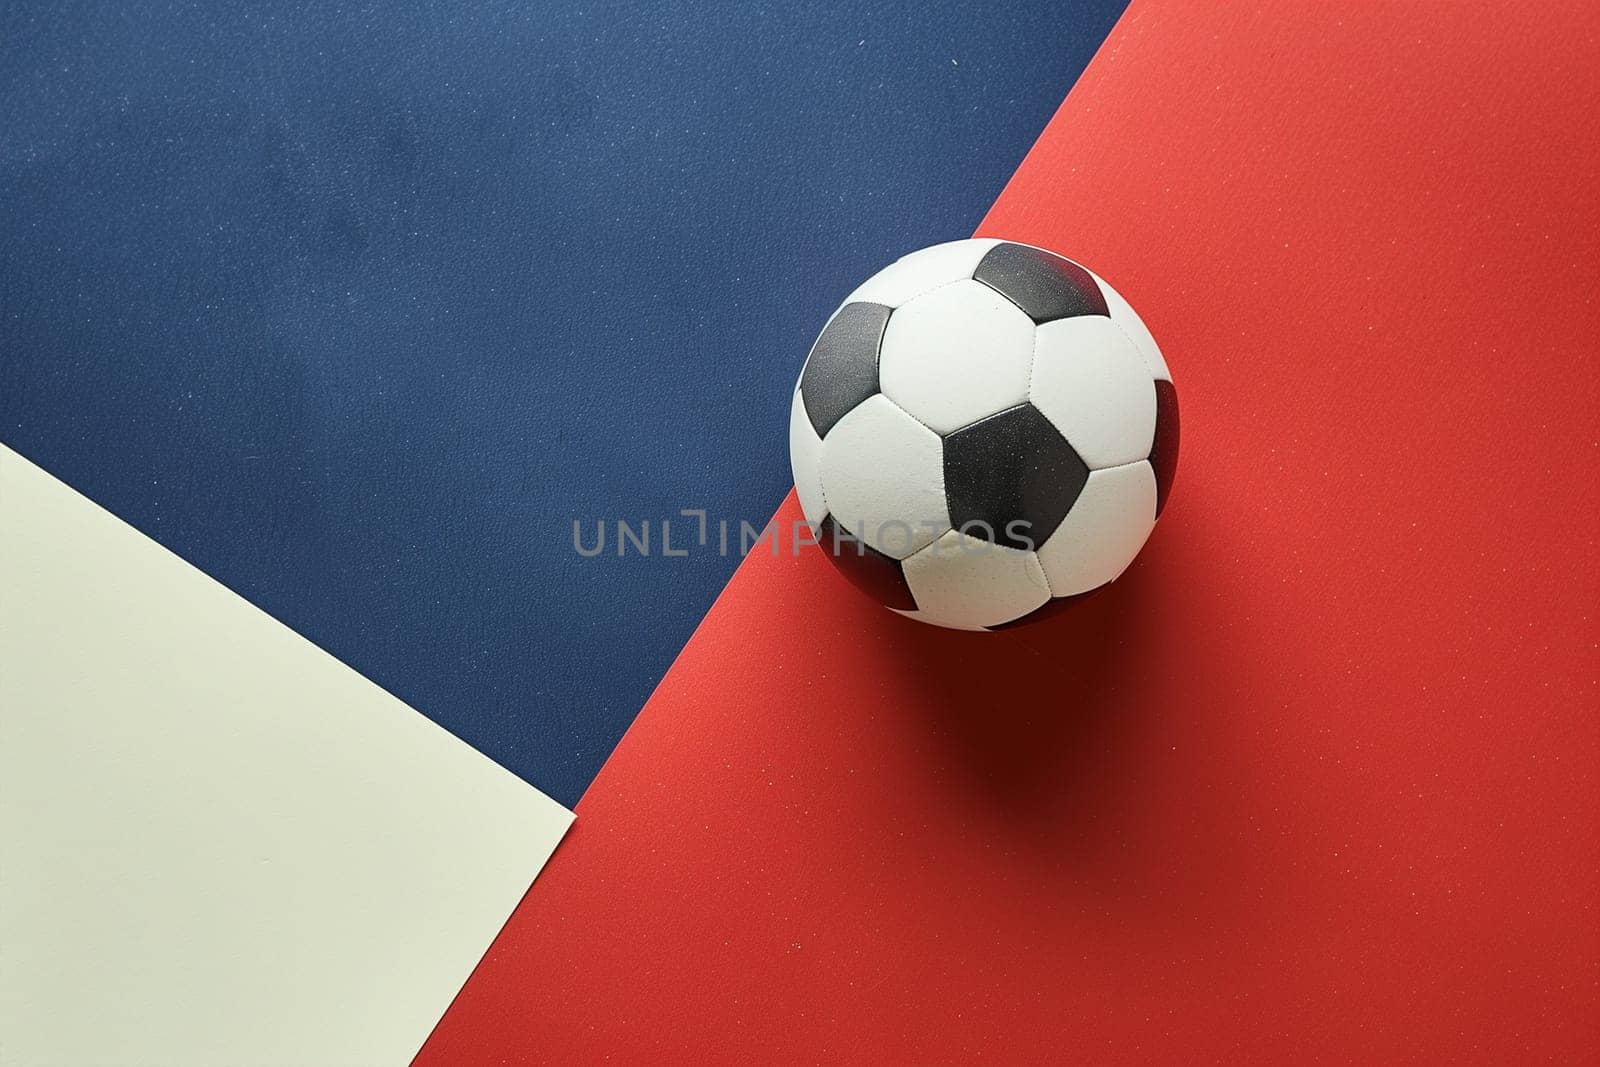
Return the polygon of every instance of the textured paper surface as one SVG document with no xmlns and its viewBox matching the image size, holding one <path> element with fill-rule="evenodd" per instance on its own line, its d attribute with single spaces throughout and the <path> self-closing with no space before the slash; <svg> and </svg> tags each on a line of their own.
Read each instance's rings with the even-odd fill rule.
<svg viewBox="0 0 1600 1067">
<path fill-rule="evenodd" d="M 568 827 L 572 814 L 12 451 L 0 448 L 0 992 L 0 1062 L 7 1064 L 403 1064 L 411 1057 Z"/>
</svg>

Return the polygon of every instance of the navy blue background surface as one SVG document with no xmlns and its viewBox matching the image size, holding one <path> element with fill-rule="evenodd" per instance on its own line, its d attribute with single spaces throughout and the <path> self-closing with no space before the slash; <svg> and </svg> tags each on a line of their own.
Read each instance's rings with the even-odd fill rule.
<svg viewBox="0 0 1600 1067">
<path fill-rule="evenodd" d="M 867 273 L 916 246 L 968 236 L 1121 11 L 1118 0 L 973 5 L 940 3 L 853 8 L 732 2 L 687 9 L 650 3 L 551 5 L 469 2 L 428 5 L 12 3 L 0 13 L 0 438 L 557 798 L 574 804 L 737 563 L 732 557 L 578 559 L 571 520 L 656 519 L 693 507 L 760 526 L 787 489 L 787 399 L 802 357 L 826 314 Z"/>
</svg>

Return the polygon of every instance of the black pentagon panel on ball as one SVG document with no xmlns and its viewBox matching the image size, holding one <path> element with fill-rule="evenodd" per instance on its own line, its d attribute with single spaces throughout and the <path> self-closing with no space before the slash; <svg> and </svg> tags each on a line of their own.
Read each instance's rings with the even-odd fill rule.
<svg viewBox="0 0 1600 1067">
<path fill-rule="evenodd" d="M 1037 548 L 1054 532 L 1077 499 L 1090 474 L 1086 464 L 1051 422 L 1034 405 L 1025 403 L 987 417 L 944 436 L 943 457 L 946 498 L 952 527 L 969 535 L 1014 548 Z"/>
<path fill-rule="evenodd" d="M 1160 515 L 1169 494 L 1177 465 L 1179 442 L 1179 420 L 1177 396 L 1173 382 L 1156 379 L 1156 426 L 1149 461 L 1154 472 L 1157 490 L 1156 517 Z"/>
<path fill-rule="evenodd" d="M 823 437 L 845 415 L 863 401 L 879 391 L 879 351 L 882 338 L 892 309 L 883 305 L 859 302 L 848 304 L 838 311 L 814 344 L 802 373 L 801 392 L 807 415 L 819 437 Z"/>
<path fill-rule="evenodd" d="M 818 525 L 818 544 L 842 575 L 862 592 L 890 608 L 908 611 L 915 610 L 917 606 L 899 561 L 872 548 L 849 534 L 839 526 L 830 513 Z"/>
<path fill-rule="evenodd" d="M 973 273 L 974 279 L 1001 293 L 1038 323 L 1082 315 L 1109 316 L 1105 298 L 1094 278 L 1083 268 L 1060 256 L 1032 247 L 1011 243 L 1000 243 L 987 253 Z"/>
</svg>

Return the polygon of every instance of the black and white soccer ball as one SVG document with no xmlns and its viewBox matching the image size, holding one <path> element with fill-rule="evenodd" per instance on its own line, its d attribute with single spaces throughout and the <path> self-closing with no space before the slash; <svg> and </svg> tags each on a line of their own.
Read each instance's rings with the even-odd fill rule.
<svg viewBox="0 0 1600 1067">
<path fill-rule="evenodd" d="M 991 629 L 1038 618 L 1116 578 L 1131 563 L 1155 525 L 1172 483 L 1178 448 L 1178 408 L 1170 373 L 1150 332 L 1122 296 L 1085 268 L 1050 251 L 986 238 L 941 244 L 907 255 L 865 281 L 833 314 L 810 351 L 792 401 L 791 460 L 800 504 L 824 551 L 854 584 L 892 609 L 919 620 L 960 629 Z"/>
</svg>

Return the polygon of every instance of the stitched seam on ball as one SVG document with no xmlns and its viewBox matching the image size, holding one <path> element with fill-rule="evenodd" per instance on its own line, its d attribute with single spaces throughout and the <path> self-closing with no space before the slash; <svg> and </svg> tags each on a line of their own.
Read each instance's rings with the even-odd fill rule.
<svg viewBox="0 0 1600 1067">
<path fill-rule="evenodd" d="M 1034 385 L 1034 374 L 1037 358 L 1038 335 L 1039 325 L 1034 323 L 1031 333 L 1031 345 L 1027 385 L 1026 402 L 1031 404 Z"/>
<path fill-rule="evenodd" d="M 1050 582 L 1047 571 L 1043 566 L 1042 560 L 1038 557 L 1038 546 L 1033 551 L 1033 556 L 1040 573 L 1044 580 L 1046 590 L 1049 594 L 1049 599 L 1054 599 L 1056 595 Z"/>
<path fill-rule="evenodd" d="M 936 284 L 925 290 L 920 291 L 897 304 L 892 308 L 893 312 L 916 300 L 945 288 L 967 281 L 973 280 L 970 272 L 964 277 Z M 890 317 L 892 321 L 892 312 Z"/>
<path fill-rule="evenodd" d="M 1090 468 L 1091 473 L 1115 471 L 1140 464 L 1149 462 L 1145 456 L 1141 458 L 1110 466 Z"/>
<path fill-rule="evenodd" d="M 1151 365 L 1149 360 L 1138 343 L 1119 322 L 1107 315 L 1108 320 L 1124 337 L 1139 357 L 1141 363 L 1144 364 L 1153 381 L 1165 380 L 1172 384 L 1170 378 L 1164 379 L 1158 377 L 1156 368 Z M 1168 372 L 1170 377 L 1170 368 Z"/>
<path fill-rule="evenodd" d="M 912 412 L 889 396 L 880 389 L 879 395 L 883 396 L 885 400 L 919 424 L 940 439 L 942 452 L 942 443 L 944 435 L 930 426 Z"/>
<path fill-rule="evenodd" d="M 1035 324 L 1032 333 L 1032 350 L 1030 354 L 1030 360 L 1028 378 L 1027 402 L 1032 405 L 1032 397 L 1034 381 L 1034 373 L 1037 358 L 1038 324 Z M 1038 556 L 1038 549 L 1043 545 L 1036 545 L 1033 551 L 1034 559 L 1045 582 L 1046 589 L 1052 599 L 1055 595 L 1049 579 L 1048 574 Z M 1050 421 L 1046 414 L 1046 422 Z"/>
<path fill-rule="evenodd" d="M 830 505 L 828 503 L 825 484 L 823 476 L 822 451 L 824 444 L 824 438 L 819 438 L 819 446 L 817 452 L 817 461 L 816 482 L 824 507 L 824 519 L 832 514 Z M 817 530 L 820 534 L 820 519 Z"/>
<path fill-rule="evenodd" d="M 975 269 L 983 262 L 980 255 L 979 261 L 972 266 L 963 277 L 934 285 L 927 289 L 918 292 L 893 306 L 894 311 L 923 296 L 962 281 L 974 280 Z M 982 241 L 986 240 L 994 242 L 986 252 L 1004 242 L 1000 239 L 972 237 L 964 240 L 977 241 Z M 898 263 L 916 253 L 909 253 L 894 262 Z"/>
<path fill-rule="evenodd" d="M 824 443 L 824 436 L 817 436 L 818 446 L 816 454 L 816 460 L 815 483 L 824 507 L 824 518 L 831 514 L 831 509 L 828 503 L 823 474 L 822 451 Z M 795 401 L 801 405 L 802 415 L 806 414 L 804 408 L 804 400 L 798 382 L 795 392 Z M 805 517 L 803 501 L 799 501 L 802 507 L 802 518 L 809 522 Z M 798 478 L 796 481 L 797 501 L 799 496 Z M 814 428 L 810 427 L 808 419 L 807 425 L 811 432 L 815 434 Z M 820 533 L 820 519 L 817 525 Z"/>
</svg>

